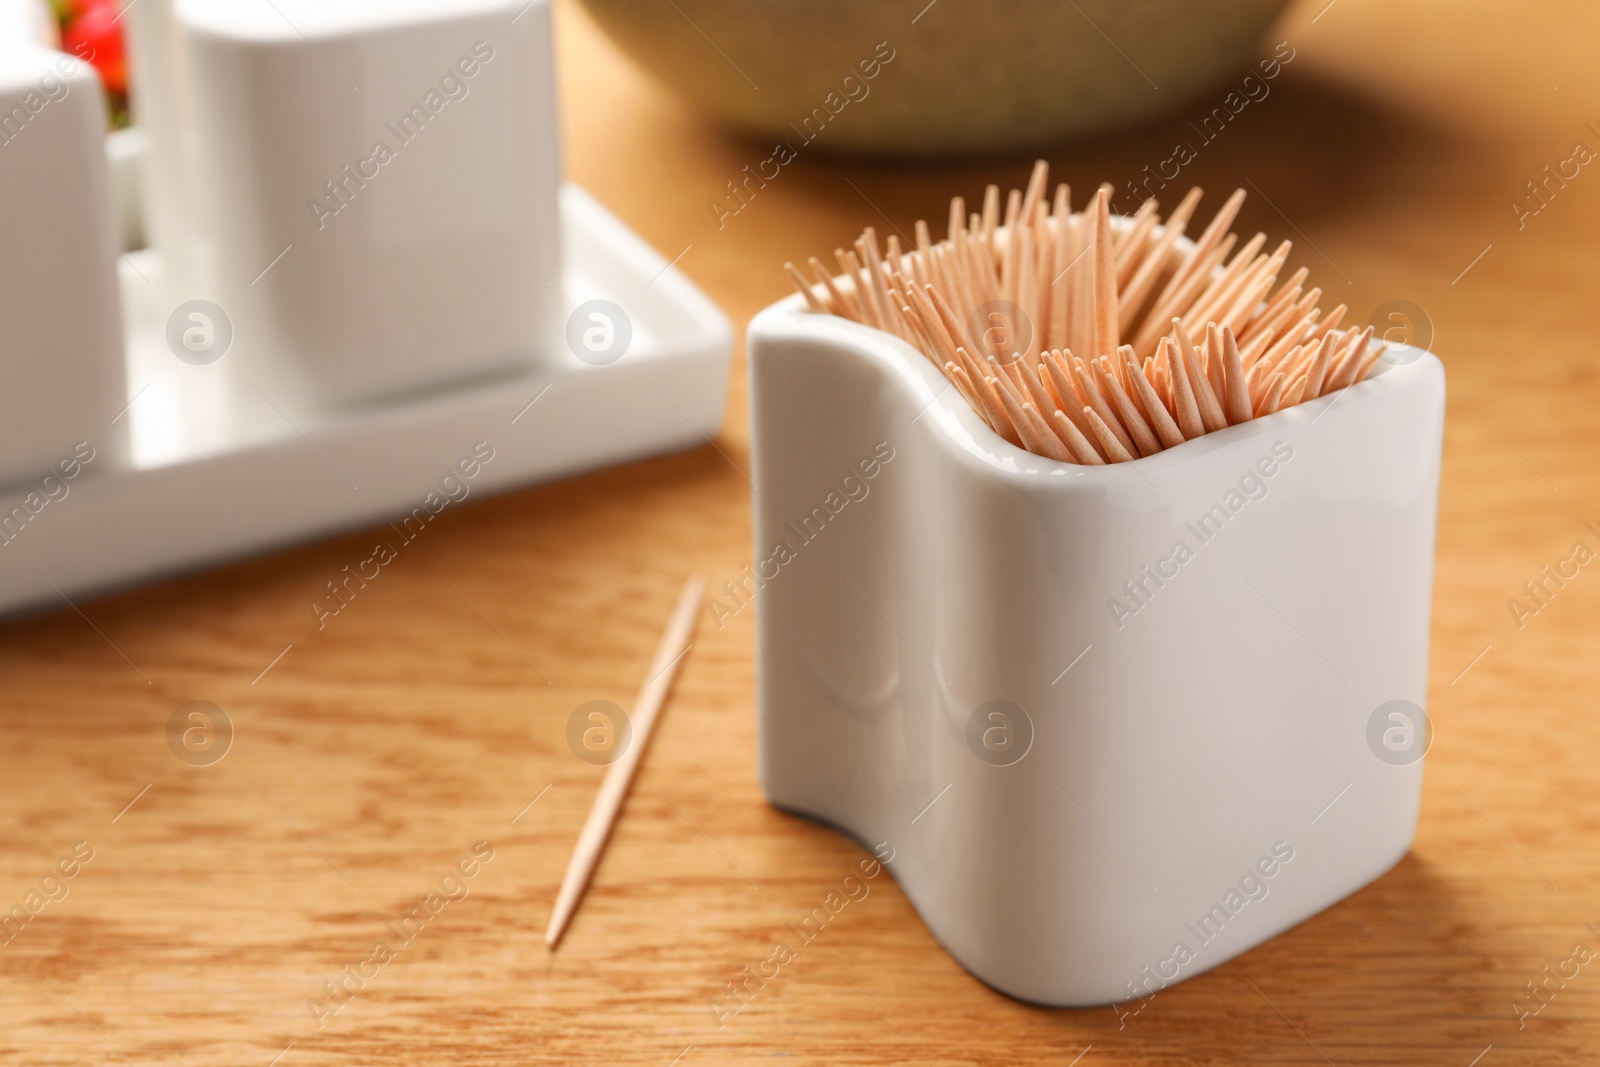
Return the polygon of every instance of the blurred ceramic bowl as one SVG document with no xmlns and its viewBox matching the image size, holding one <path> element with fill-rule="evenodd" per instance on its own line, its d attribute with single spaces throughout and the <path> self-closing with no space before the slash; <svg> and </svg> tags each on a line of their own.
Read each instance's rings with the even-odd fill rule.
<svg viewBox="0 0 1600 1067">
<path fill-rule="evenodd" d="M 855 0 L 686 0 L 647 4 L 634 0 L 582 0 L 597 22 L 632 58 L 694 102 L 738 129 L 795 144 L 816 137 L 816 147 L 845 152 L 908 155 L 990 152 L 1036 146 L 1117 127 L 1174 110 L 1272 51 L 1256 55 L 1260 39 L 1289 0 L 993 0 L 981 6 L 961 0 L 898 0 L 892 3 L 862 3 Z"/>
</svg>

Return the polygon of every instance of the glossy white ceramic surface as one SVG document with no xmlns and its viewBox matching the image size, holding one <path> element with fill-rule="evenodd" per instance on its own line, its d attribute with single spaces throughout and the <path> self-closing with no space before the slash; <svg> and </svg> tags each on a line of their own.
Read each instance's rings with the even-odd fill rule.
<svg viewBox="0 0 1600 1067">
<path fill-rule="evenodd" d="M 92 440 L 108 468 L 118 463 L 126 433 L 112 422 L 126 402 L 117 275 L 118 258 L 104 138 L 106 116 L 99 80 L 89 65 L 64 54 L 17 41 L 0 41 L 0 485 L 40 482 L 79 441 Z"/>
<path fill-rule="evenodd" d="M 924 357 L 889 335 L 836 318 L 805 313 L 797 296 L 763 311 L 749 327 L 755 512 L 758 710 L 761 783 L 773 804 L 836 826 L 882 856 L 935 937 L 976 977 L 1013 996 L 1046 1004 L 1088 1006 L 1148 995 L 1233 957 L 1371 882 L 1404 856 L 1415 834 L 1423 763 L 1386 763 L 1367 742 L 1373 712 L 1393 699 L 1425 706 L 1435 520 L 1444 409 L 1442 364 L 1428 352 L 1399 348 L 1368 382 L 1129 464 L 1082 468 L 1013 449 L 989 430 Z M 1016 747 L 1003 760 L 986 746 L 991 725 Z"/>
<path fill-rule="evenodd" d="M 128 5 L 141 128 L 115 136 L 110 155 L 125 171 L 114 192 L 142 191 L 145 211 L 114 211 L 101 89 L 88 66 L 53 51 L 0 43 L 0 99 L 16 105 L 0 122 L 0 540 L 0 614 L 23 611 L 346 529 L 412 515 L 464 487 L 450 472 L 466 455 L 492 451 L 467 488 L 478 495 L 708 441 L 722 425 L 730 343 L 727 320 L 670 264 L 579 188 L 559 186 L 548 3 L 432 0 L 148 0 Z M 394 156 L 363 170 L 350 154 L 387 137 Z M 155 246 L 119 255 L 118 242 L 141 228 Z M 414 122 L 403 144 L 392 126 Z"/>
<path fill-rule="evenodd" d="M 203 297 L 222 306 L 233 320 L 239 374 L 284 408 L 330 410 L 550 360 L 559 347 L 561 259 L 556 197 L 560 174 L 549 3 L 417 0 L 398 5 L 355 0 L 175 0 L 170 23 L 186 80 L 157 82 L 182 120 L 171 124 L 188 137 L 187 184 L 207 248 L 178 300 Z"/>
<path fill-rule="evenodd" d="M 560 198 L 564 228 L 563 300 L 566 307 L 608 299 L 631 318 L 632 343 L 615 363 L 595 367 L 562 350 L 547 365 L 390 404 L 297 421 L 250 421 L 215 399 L 230 359 L 197 367 L 174 359 L 162 334 L 169 308 L 157 297 L 163 264 L 153 251 L 131 254 L 121 277 L 128 314 L 128 365 L 136 383 L 123 420 L 133 439 L 129 464 L 105 471 L 98 456 L 63 496 L 11 531 L 0 529 L 0 613 L 7 614 L 87 595 L 410 514 L 475 443 L 483 440 L 496 456 L 470 484 L 476 497 L 643 456 L 701 445 L 720 430 L 725 402 L 731 332 L 726 318 L 681 274 L 581 189 L 567 185 Z M 0 489 L 0 519 L 23 507 L 24 485 Z"/>
</svg>

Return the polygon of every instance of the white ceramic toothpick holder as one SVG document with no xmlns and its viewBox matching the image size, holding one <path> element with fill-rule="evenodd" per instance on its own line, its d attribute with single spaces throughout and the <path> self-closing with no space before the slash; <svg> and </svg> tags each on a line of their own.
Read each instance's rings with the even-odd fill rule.
<svg viewBox="0 0 1600 1067">
<path fill-rule="evenodd" d="M 927 359 L 897 339 L 853 322 L 806 312 L 798 296 L 763 311 L 749 327 L 753 427 L 760 780 L 772 804 L 840 828 L 883 858 L 934 936 L 974 975 L 1009 995 L 1050 1005 L 1091 1006 L 1149 996 L 1250 949 L 1374 880 L 1404 856 L 1415 834 L 1427 731 L 1424 712 L 1444 375 L 1434 355 L 1399 347 L 1367 382 L 1127 464 L 1089 467 L 1060 463 L 1008 446 L 981 421 Z"/>
</svg>

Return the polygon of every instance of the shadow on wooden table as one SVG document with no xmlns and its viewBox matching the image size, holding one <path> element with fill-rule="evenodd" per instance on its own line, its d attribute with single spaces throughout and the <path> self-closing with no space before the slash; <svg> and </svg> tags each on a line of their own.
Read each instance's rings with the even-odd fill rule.
<svg viewBox="0 0 1600 1067">
<path fill-rule="evenodd" d="M 1226 1052 L 1231 1064 L 1315 1062 L 1309 1043 L 1334 1062 L 1422 1062 L 1439 1053 L 1436 1037 L 1406 1049 L 1415 1018 L 1459 1018 L 1463 1029 L 1485 1030 L 1484 1018 L 1511 1017 L 1502 1005 L 1480 992 L 1462 960 L 1473 958 L 1472 943 L 1490 940 L 1467 924 L 1457 903 L 1461 888 L 1445 881 L 1431 861 L 1412 853 L 1376 882 L 1288 931 L 1220 967 L 1140 1001 L 1089 1011 L 1034 1009 L 1051 1023 L 1112 1052 L 1120 1048 L 1158 1062 L 1190 1062 L 1193 1057 Z M 1483 1048 L 1463 1033 L 1462 1064 Z M 1374 1035 L 1382 1035 L 1387 1048 L 1374 1049 Z M 1484 948 L 1480 959 L 1487 968 L 1490 953 Z M 1098 1019 L 1100 1025 L 1085 1029 L 1082 1023 Z"/>
</svg>

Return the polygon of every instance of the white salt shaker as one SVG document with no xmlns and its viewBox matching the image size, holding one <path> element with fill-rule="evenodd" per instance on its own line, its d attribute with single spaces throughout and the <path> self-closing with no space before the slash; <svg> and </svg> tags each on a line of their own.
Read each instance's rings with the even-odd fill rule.
<svg viewBox="0 0 1600 1067">
<path fill-rule="evenodd" d="M 89 65 L 73 57 L 28 43 L 0 42 L 0 300 L 3 345 L 0 349 L 0 486 L 12 487 L 59 476 L 58 465 L 73 454 L 93 455 L 95 470 L 113 466 L 125 452 L 123 422 L 114 422 L 127 400 L 115 244 L 105 143 L 107 119 L 99 80 Z"/>
<path fill-rule="evenodd" d="M 231 319 L 234 339 L 230 360 L 241 397 L 258 391 L 286 413 L 344 408 L 527 369 L 553 354 L 559 337 L 558 151 L 549 3 L 416 0 L 401 4 L 346 0 L 177 0 L 172 9 L 172 29 L 190 78 L 172 89 L 192 131 L 191 186 L 209 248 L 200 282 Z"/>
</svg>

